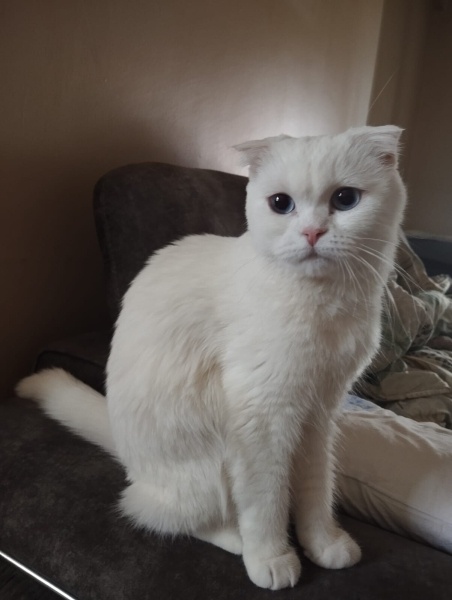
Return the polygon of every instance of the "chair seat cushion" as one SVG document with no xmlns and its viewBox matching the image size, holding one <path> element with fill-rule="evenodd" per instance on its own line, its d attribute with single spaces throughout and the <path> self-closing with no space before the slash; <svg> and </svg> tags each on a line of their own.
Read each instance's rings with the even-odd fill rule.
<svg viewBox="0 0 452 600">
<path fill-rule="evenodd" d="M 122 467 L 101 450 L 70 433 L 57 423 L 47 418 L 32 402 L 14 398 L 0 403 L 0 550 L 24 564 L 79 600 L 141 598 L 185 600 L 245 598 L 251 600 L 279 597 L 304 600 L 407 598 L 414 600 L 435 596 L 435 600 L 448 599 L 452 585 L 452 556 L 354 519 L 344 519 L 344 524 L 363 547 L 363 561 L 355 567 L 341 571 L 326 571 L 303 559 L 304 573 L 295 589 L 269 593 L 254 586 L 247 577 L 241 559 L 200 541 L 189 538 L 166 539 L 134 528 L 116 512 L 116 501 L 125 481 Z"/>
</svg>

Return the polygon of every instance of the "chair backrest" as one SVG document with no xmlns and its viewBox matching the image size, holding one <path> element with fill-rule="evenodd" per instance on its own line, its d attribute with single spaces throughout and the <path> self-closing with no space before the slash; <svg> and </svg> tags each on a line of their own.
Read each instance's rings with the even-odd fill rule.
<svg viewBox="0 0 452 600">
<path fill-rule="evenodd" d="M 120 309 L 122 298 L 130 283 L 154 252 L 174 241 L 191 234 L 210 233 L 225 236 L 239 236 L 246 230 L 245 199 L 247 178 L 217 171 L 181 167 L 162 163 L 140 163 L 126 166 L 113 170 L 100 179 L 94 190 L 94 213 L 98 237 L 104 261 L 110 314 L 115 321 Z"/>
</svg>

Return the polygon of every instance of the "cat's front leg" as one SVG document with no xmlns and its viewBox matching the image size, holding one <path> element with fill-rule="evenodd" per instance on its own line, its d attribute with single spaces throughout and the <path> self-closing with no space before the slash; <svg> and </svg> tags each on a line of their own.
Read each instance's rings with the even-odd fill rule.
<svg viewBox="0 0 452 600">
<path fill-rule="evenodd" d="M 288 539 L 290 453 L 277 447 L 278 443 L 273 440 L 269 427 L 251 420 L 235 437 L 234 450 L 230 466 L 233 495 L 238 514 L 239 529 L 243 542 L 243 558 L 249 577 L 257 586 L 275 590 L 296 585 L 301 572 L 301 565 L 295 551 L 290 545 Z"/>
<path fill-rule="evenodd" d="M 323 414 L 314 416 L 305 425 L 301 442 L 294 459 L 293 482 L 295 504 L 294 508 L 297 536 L 308 558 L 321 567 L 333 569 L 339 569 L 352 566 L 361 559 L 361 551 L 357 543 L 340 527 L 334 516 L 334 446 L 336 434 L 336 426 L 334 420 Z"/>
</svg>

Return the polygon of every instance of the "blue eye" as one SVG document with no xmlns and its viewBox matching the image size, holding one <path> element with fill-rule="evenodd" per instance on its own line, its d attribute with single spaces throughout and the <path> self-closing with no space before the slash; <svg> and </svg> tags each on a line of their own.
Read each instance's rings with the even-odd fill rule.
<svg viewBox="0 0 452 600">
<path fill-rule="evenodd" d="M 337 189 L 332 195 L 330 201 L 332 207 L 337 210 L 344 211 L 350 210 L 356 206 L 360 202 L 361 198 L 361 191 L 355 188 L 350 187 L 346 187 Z"/>
<path fill-rule="evenodd" d="M 268 202 L 271 209 L 275 212 L 281 214 L 287 214 L 293 211 L 295 207 L 295 204 L 292 198 L 288 195 L 284 193 L 278 193 L 273 195 L 268 198 Z"/>
</svg>

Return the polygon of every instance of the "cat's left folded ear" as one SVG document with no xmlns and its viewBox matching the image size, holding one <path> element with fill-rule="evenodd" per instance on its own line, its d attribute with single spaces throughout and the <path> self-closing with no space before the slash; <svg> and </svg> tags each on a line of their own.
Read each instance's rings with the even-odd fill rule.
<svg viewBox="0 0 452 600">
<path fill-rule="evenodd" d="M 282 135 L 265 138 L 260 140 L 254 140 L 234 145 L 233 148 L 240 153 L 240 165 L 244 167 L 249 165 L 250 169 L 250 173 L 256 171 L 262 163 L 264 158 L 275 144 L 286 139 L 292 139 L 290 135 L 280 134 Z"/>
</svg>

